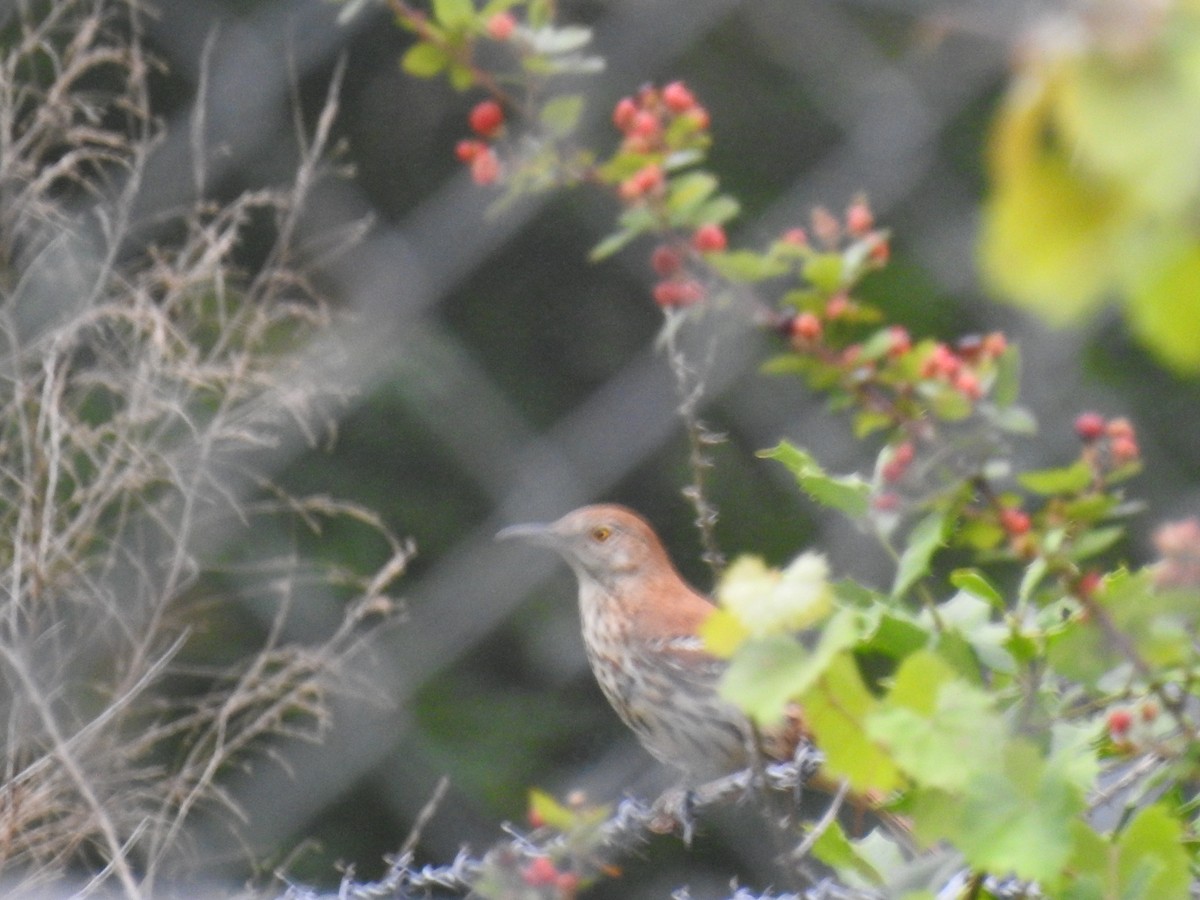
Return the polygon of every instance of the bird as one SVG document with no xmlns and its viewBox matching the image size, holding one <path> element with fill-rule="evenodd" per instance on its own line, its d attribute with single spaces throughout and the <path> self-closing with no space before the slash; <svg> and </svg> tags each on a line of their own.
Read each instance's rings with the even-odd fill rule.
<svg viewBox="0 0 1200 900">
<path fill-rule="evenodd" d="M 700 633 L 704 623 L 717 609 L 713 602 L 684 581 L 649 522 L 631 509 L 612 503 L 578 508 L 553 522 L 510 526 L 497 533 L 497 540 L 523 539 L 555 550 L 575 572 L 579 588 L 578 598 L 584 644 L 592 672 L 610 705 L 652 756 L 681 772 L 688 783 L 703 783 L 752 766 L 756 752 L 775 760 L 789 759 L 803 731 L 796 716 L 761 739 L 745 714 L 719 693 L 719 682 L 728 662 L 708 652 Z"/>
</svg>

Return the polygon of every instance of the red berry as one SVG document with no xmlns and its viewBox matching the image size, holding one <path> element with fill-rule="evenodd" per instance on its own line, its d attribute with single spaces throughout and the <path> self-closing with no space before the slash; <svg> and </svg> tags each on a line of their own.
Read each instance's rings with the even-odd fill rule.
<svg viewBox="0 0 1200 900">
<path fill-rule="evenodd" d="M 868 233 L 874 226 L 874 216 L 865 200 L 857 200 L 847 209 L 846 218 L 846 229 L 852 236 L 861 237 Z"/>
<path fill-rule="evenodd" d="M 727 239 L 724 229 L 718 224 L 706 224 L 697 229 L 693 235 L 692 240 L 693 247 L 701 253 L 718 252 L 724 251 L 727 246 Z"/>
<path fill-rule="evenodd" d="M 1106 421 L 1100 414 L 1093 412 L 1084 412 L 1077 416 L 1074 422 L 1074 429 L 1078 437 L 1085 442 L 1092 442 L 1105 435 Z"/>
<path fill-rule="evenodd" d="M 808 246 L 809 242 L 807 232 L 802 228 L 795 228 L 787 230 L 781 237 L 781 240 L 785 243 L 795 246 L 803 247 Z"/>
<path fill-rule="evenodd" d="M 628 130 L 630 135 L 648 140 L 656 139 L 661 134 L 661 124 L 657 116 L 647 110 L 641 110 L 635 113 Z"/>
<path fill-rule="evenodd" d="M 1110 711 L 1107 718 L 1107 723 L 1110 734 L 1116 739 L 1121 738 L 1129 732 L 1133 722 L 1133 716 L 1129 709 L 1123 708 L 1117 708 Z"/>
<path fill-rule="evenodd" d="M 634 100 L 628 97 L 624 97 L 615 105 L 613 113 L 613 122 L 616 127 L 623 132 L 628 132 L 632 123 L 638 112 L 638 108 Z"/>
<path fill-rule="evenodd" d="M 1031 519 L 1025 512 L 1015 508 L 1003 508 L 999 514 L 999 523 L 1006 533 L 1014 537 L 1026 534 L 1031 529 Z"/>
<path fill-rule="evenodd" d="M 468 118 L 471 129 L 481 136 L 489 138 L 494 137 L 502 129 L 505 119 L 503 108 L 495 100 L 485 100 L 476 105 L 471 111 Z"/>
<path fill-rule="evenodd" d="M 981 398 L 983 391 L 977 375 L 972 371 L 968 369 L 961 369 L 954 378 L 954 388 L 970 400 L 977 400 Z"/>
<path fill-rule="evenodd" d="M 522 878 L 528 886 L 545 886 L 554 884 L 560 874 L 552 860 L 546 857 L 534 857 L 522 871 Z"/>
<path fill-rule="evenodd" d="M 811 312 L 802 312 L 791 321 L 790 330 L 792 336 L 805 342 L 815 341 L 821 337 L 823 327 L 819 318 Z"/>
<path fill-rule="evenodd" d="M 496 41 L 505 41 L 510 38 L 516 27 L 516 20 L 512 15 L 506 12 L 494 14 L 487 22 L 486 29 L 489 36 Z"/>
<path fill-rule="evenodd" d="M 667 84 L 662 90 L 662 100 L 671 111 L 677 114 L 691 110 L 696 104 L 695 98 L 691 91 L 680 80 Z"/>
<path fill-rule="evenodd" d="M 484 148 L 484 150 L 475 156 L 470 163 L 471 176 L 477 184 L 486 186 L 493 183 L 499 178 L 501 171 L 500 162 L 494 151 L 490 148 Z"/>
<path fill-rule="evenodd" d="M 1093 570 L 1089 570 L 1082 573 L 1077 580 L 1074 586 L 1074 594 L 1082 599 L 1087 599 L 1094 595 L 1099 588 L 1102 582 L 1102 577 L 1099 572 Z"/>
<path fill-rule="evenodd" d="M 658 245 L 651 254 L 651 265 L 656 274 L 666 277 L 675 274 L 682 268 L 683 260 L 681 254 L 673 247 L 666 245 Z"/>
<path fill-rule="evenodd" d="M 937 343 L 922 365 L 922 377 L 932 377 L 936 376 L 948 379 L 953 378 L 959 371 L 961 367 L 961 360 L 949 347 L 941 343 Z"/>
<path fill-rule="evenodd" d="M 1134 437 L 1120 436 L 1111 439 L 1109 449 L 1114 461 L 1118 463 L 1126 463 L 1136 461 L 1140 455 L 1140 449 Z"/>
<path fill-rule="evenodd" d="M 662 168 L 657 163 L 650 163 L 627 178 L 621 183 L 618 189 L 620 196 L 627 201 L 637 200 L 649 193 L 656 191 L 664 184 L 665 179 Z"/>
<path fill-rule="evenodd" d="M 839 318 L 848 312 L 851 304 L 849 298 L 844 294 L 838 294 L 828 300 L 826 305 L 825 312 L 826 317 L 831 320 Z"/>
<path fill-rule="evenodd" d="M 481 153 L 487 151 L 488 147 L 484 142 L 472 139 L 460 140 L 456 145 L 455 150 L 455 155 L 460 162 L 466 163 L 470 163 Z"/>
<path fill-rule="evenodd" d="M 1128 419 L 1122 417 L 1114 419 L 1108 422 L 1106 429 L 1107 433 L 1110 438 L 1135 438 L 1135 431 Z"/>
</svg>

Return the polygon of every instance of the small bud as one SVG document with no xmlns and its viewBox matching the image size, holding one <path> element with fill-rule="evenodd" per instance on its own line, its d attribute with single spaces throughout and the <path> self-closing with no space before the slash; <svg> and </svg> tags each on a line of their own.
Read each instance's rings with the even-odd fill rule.
<svg viewBox="0 0 1200 900">
<path fill-rule="evenodd" d="M 809 244 L 808 234 L 804 228 L 793 228 L 784 232 L 780 239 L 782 241 L 793 246 L 803 247 L 807 247 Z"/>
<path fill-rule="evenodd" d="M 1146 700 L 1142 705 L 1140 709 L 1140 714 L 1143 721 L 1147 723 L 1151 723 L 1157 719 L 1159 712 L 1159 708 L 1157 704 L 1154 700 Z"/>
<path fill-rule="evenodd" d="M 1108 446 L 1114 462 L 1123 464 L 1136 461 L 1140 456 L 1140 448 L 1136 440 L 1132 437 L 1121 436 L 1112 438 Z"/>
<path fill-rule="evenodd" d="M 706 224 L 697 229 L 693 235 L 692 240 L 693 248 L 702 253 L 721 252 L 727 248 L 727 239 L 724 229 L 718 224 Z"/>
<path fill-rule="evenodd" d="M 825 316 L 831 320 L 835 320 L 845 315 L 850 309 L 851 303 L 848 297 L 844 293 L 839 293 L 828 300 L 825 309 Z"/>
<path fill-rule="evenodd" d="M 981 350 L 983 356 L 994 359 L 1000 356 L 1007 350 L 1008 344 L 1007 338 L 1002 332 L 996 331 L 988 334 L 984 337 Z"/>
<path fill-rule="evenodd" d="M 650 163 L 639 170 L 621 182 L 618 191 L 622 199 L 629 201 L 634 201 L 661 188 L 664 183 L 665 177 L 662 169 L 657 163 Z"/>
<path fill-rule="evenodd" d="M 872 507 L 878 511 L 883 512 L 891 512 L 897 510 L 901 504 L 901 498 L 899 494 L 891 491 L 886 491 L 875 495 L 872 499 Z"/>
<path fill-rule="evenodd" d="M 483 137 L 488 138 L 496 136 L 504 126 L 505 114 L 499 103 L 493 100 L 486 100 L 477 104 L 470 112 L 468 119 L 471 129 Z"/>
<path fill-rule="evenodd" d="M 841 236 L 841 226 L 836 217 L 823 207 L 816 207 L 811 214 L 812 232 L 823 246 L 831 248 L 837 245 Z"/>
<path fill-rule="evenodd" d="M 1128 419 L 1122 417 L 1108 421 L 1106 429 L 1107 435 L 1111 438 L 1126 438 L 1135 439 L 1136 435 L 1134 428 Z"/>
</svg>

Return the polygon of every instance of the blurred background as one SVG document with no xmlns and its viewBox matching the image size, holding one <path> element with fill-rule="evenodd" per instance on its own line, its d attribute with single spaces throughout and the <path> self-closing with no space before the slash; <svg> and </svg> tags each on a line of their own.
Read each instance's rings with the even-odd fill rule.
<svg viewBox="0 0 1200 900">
<path fill-rule="evenodd" d="M 637 508 L 657 526 L 682 571 L 702 589 L 710 586 L 683 488 L 690 478 L 672 374 L 654 342 L 662 317 L 650 299 L 649 246 L 636 246 L 599 265 L 588 264 L 587 251 L 610 230 L 616 208 L 610 198 L 583 189 L 485 215 L 492 193 L 473 185 L 452 153 L 477 94 L 411 78 L 397 64 L 411 38 L 377 5 L 340 25 L 337 6 L 317 0 L 159 0 L 146 37 L 166 66 L 155 82 L 155 102 L 169 129 L 146 183 L 147 215 L 180 201 L 191 189 L 191 124 L 198 101 L 205 104 L 210 189 L 220 196 L 284 180 L 296 163 L 294 115 L 316 116 L 338 64 L 346 66 L 336 130 L 352 174 L 322 188 L 303 225 L 314 234 L 372 215 L 367 237 L 324 269 L 325 289 L 347 316 L 337 374 L 353 388 L 334 442 L 320 451 L 280 450 L 274 477 L 299 493 L 324 492 L 361 501 L 416 544 L 417 554 L 400 588 L 408 612 L 356 674 L 376 687 L 381 703 L 346 695 L 323 744 L 281 746 L 288 768 L 259 764 L 231 786 L 249 816 L 244 832 L 256 854 L 307 884 L 335 884 L 341 862 L 365 879 L 380 873 L 444 775 L 451 787 L 419 841 L 418 861 L 447 862 L 464 843 L 480 851 L 499 837 L 501 822 L 523 820 L 529 788 L 584 791 L 597 802 L 656 791 L 670 781 L 610 712 L 586 669 L 569 571 L 546 552 L 492 542 L 506 523 L 553 518 L 583 503 L 614 500 Z M 1017 449 L 1023 463 L 1051 465 L 1074 457 L 1073 417 L 1084 408 L 1132 418 L 1139 430 L 1147 471 L 1132 488 L 1148 504 L 1124 553 L 1143 561 L 1153 523 L 1195 511 L 1200 492 L 1200 390 L 1163 370 L 1132 341 L 1117 314 L 1099 315 L 1080 328 L 1053 331 L 985 294 L 974 266 L 989 128 L 1023 35 L 1050 9 L 1047 4 L 889 0 L 563 0 L 561 18 L 591 26 L 608 69 L 587 83 L 590 141 L 605 150 L 617 142 L 607 118 L 615 100 L 647 81 L 686 80 L 713 115 L 712 169 L 744 208 L 729 229 L 732 246 L 757 244 L 806 221 L 814 204 L 839 211 L 865 191 L 880 223 L 893 229 L 893 263 L 867 281 L 865 294 L 920 338 L 1004 329 L 1022 347 L 1025 401 L 1041 422 L 1040 436 Z M 804 500 L 781 467 L 753 455 L 785 437 L 811 450 L 831 472 L 865 470 L 878 447 L 856 443 L 846 423 L 795 381 L 758 371 L 777 346 L 772 336 L 723 325 L 701 418 L 728 439 L 713 451 L 712 498 L 722 514 L 716 531 L 724 553 L 754 552 L 780 564 L 807 546 L 826 552 L 835 573 L 883 585 L 891 572 L 870 538 Z M 735 817 L 705 824 L 698 850 L 687 855 L 673 839 L 653 843 L 597 896 L 662 896 L 687 883 L 695 898 L 727 896 L 730 876 L 762 872 L 762 841 Z M 385 551 L 335 527 L 313 549 L 369 560 Z M 316 600 L 292 628 L 319 630 L 331 617 Z M 238 849 L 217 829 L 201 838 L 203 851 L 232 856 Z"/>
</svg>

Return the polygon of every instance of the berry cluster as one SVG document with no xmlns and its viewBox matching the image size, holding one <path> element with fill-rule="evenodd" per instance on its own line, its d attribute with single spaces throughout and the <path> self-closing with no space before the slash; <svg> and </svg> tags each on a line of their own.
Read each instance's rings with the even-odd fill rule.
<svg viewBox="0 0 1200 900">
<path fill-rule="evenodd" d="M 473 107 L 468 116 L 469 127 L 479 137 L 459 141 L 455 149 L 456 158 L 470 167 L 472 179 L 480 185 L 488 185 L 498 180 L 501 174 L 501 164 L 493 142 L 503 133 L 506 119 L 503 107 L 495 100 L 488 99 L 480 102 Z"/>
<path fill-rule="evenodd" d="M 707 133 L 710 123 L 709 114 L 683 82 L 675 81 L 659 89 L 650 86 L 643 87 L 636 96 L 623 98 L 614 106 L 613 123 L 623 136 L 620 152 L 648 156 L 701 148 L 707 145 Z"/>
<path fill-rule="evenodd" d="M 1159 705 L 1154 699 L 1145 699 L 1134 708 L 1127 706 L 1115 706 L 1108 711 L 1105 721 L 1107 734 L 1114 751 L 1124 754 L 1131 754 L 1151 741 L 1155 735 L 1154 727 L 1159 717 Z"/>
<path fill-rule="evenodd" d="M 655 247 L 650 260 L 652 269 L 660 278 L 653 289 L 653 299 L 662 307 L 686 307 L 700 302 L 707 295 L 703 283 L 703 261 L 706 256 L 726 251 L 728 242 L 725 231 L 721 225 L 714 223 L 707 223 L 696 229 L 688 240 L 673 238 Z"/>
<path fill-rule="evenodd" d="M 567 870 L 560 870 L 553 860 L 546 856 L 535 856 L 521 870 L 522 881 L 531 888 L 540 889 L 537 894 L 539 898 L 545 896 L 559 900 L 572 900 L 576 895 L 580 886 L 580 877 L 574 872 Z"/>
<path fill-rule="evenodd" d="M 1077 417 L 1074 424 L 1075 432 L 1085 444 L 1085 458 L 1096 472 L 1098 476 L 1138 461 L 1140 457 L 1140 450 L 1134 429 L 1128 420 L 1120 417 L 1106 420 L 1096 412 L 1084 412 Z"/>
</svg>

